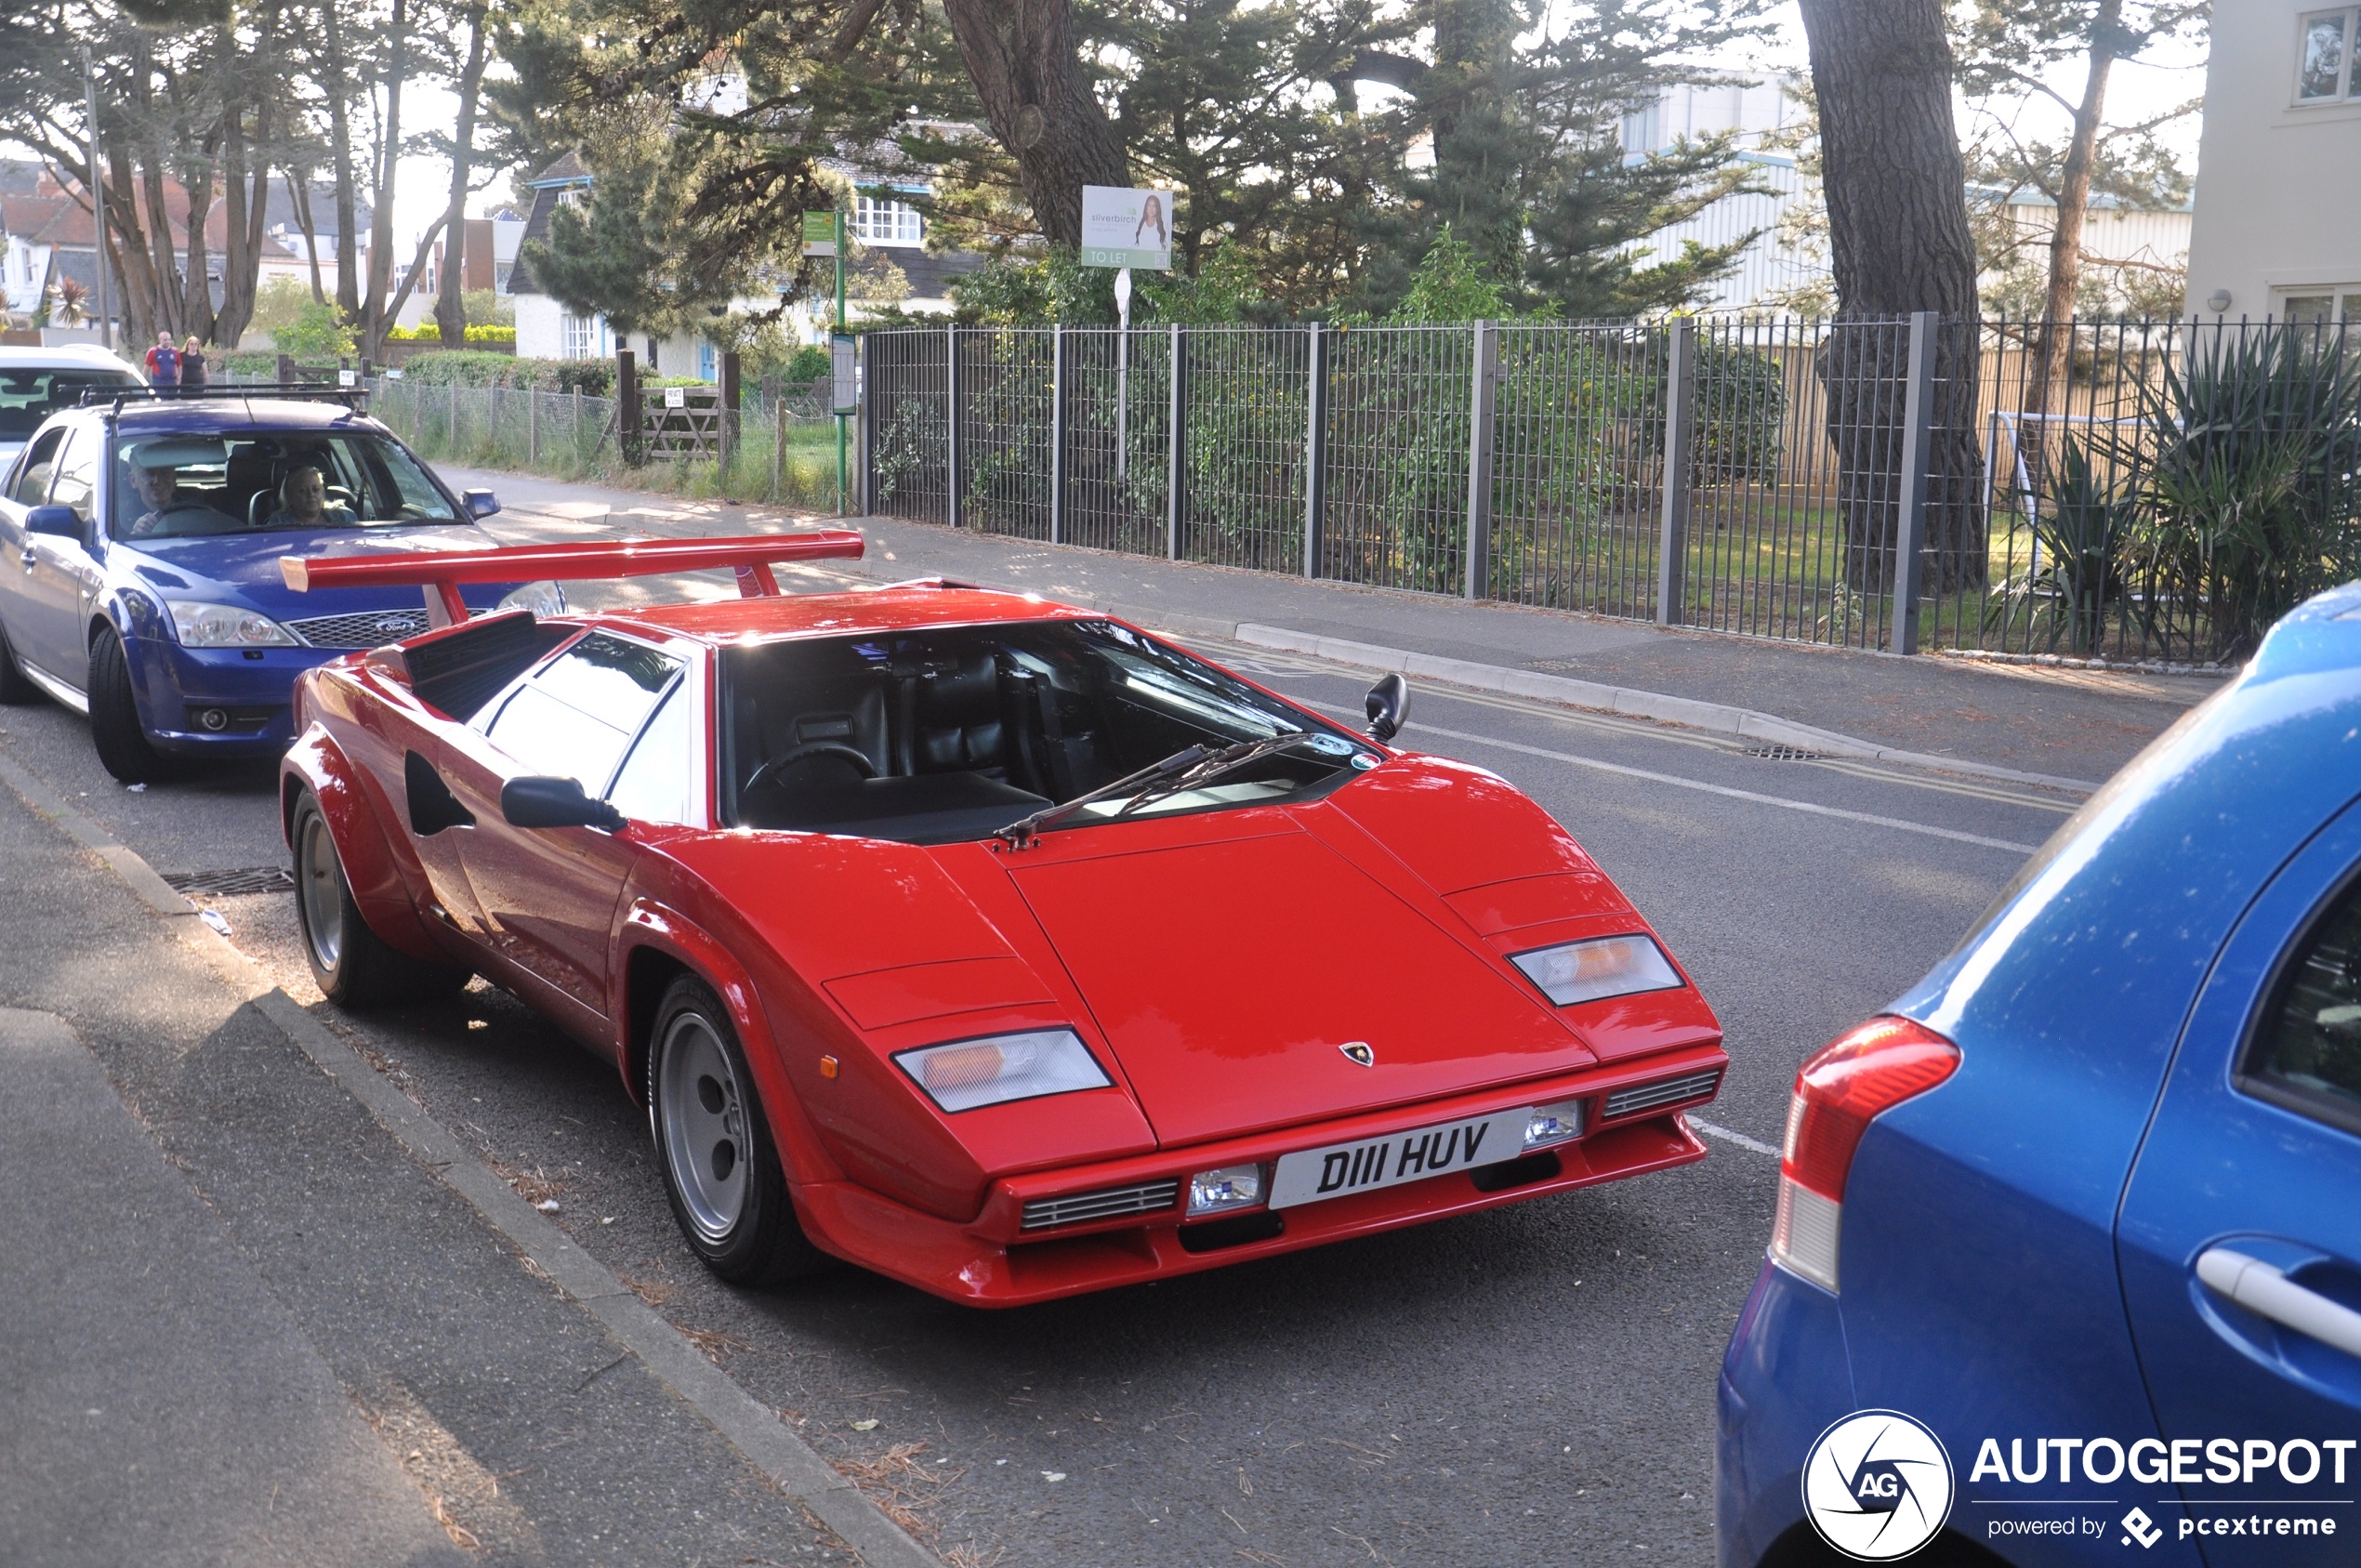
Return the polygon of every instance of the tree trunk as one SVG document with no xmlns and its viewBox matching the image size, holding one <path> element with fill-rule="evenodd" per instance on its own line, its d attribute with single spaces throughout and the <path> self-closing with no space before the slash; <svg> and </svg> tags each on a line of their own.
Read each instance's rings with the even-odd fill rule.
<svg viewBox="0 0 2361 1568">
<path fill-rule="evenodd" d="M 1801 0 L 1819 121 L 1833 274 L 1840 305 L 1838 323 L 1820 350 L 1816 365 L 1827 397 L 1827 424 L 1836 451 L 1845 534 L 1846 585 L 1858 593 L 1883 593 L 1893 581 L 1908 334 L 1896 319 L 1930 310 L 1945 318 L 1937 345 L 1925 538 L 1930 568 L 1921 587 L 1931 593 L 1980 585 L 1985 577 L 1985 532 L 1979 494 L 1980 449 L 1976 427 L 1980 362 L 1975 256 L 1965 205 L 1965 172 L 1951 106 L 1954 66 L 1939 0 Z"/>
<path fill-rule="evenodd" d="M 1069 0 L 945 0 L 944 7 L 967 70 L 996 136 L 1016 158 L 1028 202 L 1042 233 L 1053 243 L 1078 247 L 1081 238 L 1081 192 L 1083 185 L 1127 186 L 1129 178 L 1124 150 L 1093 94 L 1077 55 Z"/>
<path fill-rule="evenodd" d="M 320 7 L 323 27 L 326 86 L 335 179 L 336 222 L 336 303 L 346 322 L 357 322 L 360 312 L 360 288 L 358 266 L 357 198 L 350 120 L 350 77 L 338 21 L 336 0 L 325 0 Z"/>
<path fill-rule="evenodd" d="M 384 336 L 400 306 L 387 307 L 387 294 L 391 285 L 394 188 L 400 155 L 402 95 L 407 72 L 408 0 L 393 0 L 389 24 L 389 52 L 384 77 L 386 110 L 372 180 L 373 217 L 367 291 L 362 304 L 359 325 L 362 355 L 375 362 L 383 359 Z"/>
<path fill-rule="evenodd" d="M 435 313 L 443 348 L 458 349 L 466 347 L 466 321 L 463 296 L 466 228 L 464 211 L 471 169 L 471 143 L 485 61 L 484 10 L 480 5 L 468 12 L 470 44 L 459 84 L 459 105 L 454 138 L 452 170 L 444 225 L 444 257 Z"/>
<path fill-rule="evenodd" d="M 2060 327 L 2074 316 L 2081 268 L 2081 239 L 2087 217 L 2096 146 L 2108 79 L 2121 42 L 2121 0 L 2101 0 L 2091 29 L 2085 89 L 2077 109 L 2056 198 L 2055 225 L 2051 240 L 2043 319 L 2037 328 L 2025 400 L 2028 413 L 2044 413 L 2051 407 L 2052 388 L 2064 377 L 2071 336 L 2062 338 Z M 2046 459 L 2046 441 L 2037 450 Z"/>
</svg>

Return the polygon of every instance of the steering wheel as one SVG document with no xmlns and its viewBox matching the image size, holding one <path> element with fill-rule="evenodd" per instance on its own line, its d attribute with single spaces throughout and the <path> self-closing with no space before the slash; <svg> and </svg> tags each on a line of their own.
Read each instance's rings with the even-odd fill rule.
<svg viewBox="0 0 2361 1568">
<path fill-rule="evenodd" d="M 790 768 L 816 758 L 828 757 L 851 764 L 864 780 L 877 778 L 878 770 L 867 756 L 856 748 L 839 742 L 816 742 L 799 745 L 760 766 L 742 788 L 751 792 Z"/>
</svg>

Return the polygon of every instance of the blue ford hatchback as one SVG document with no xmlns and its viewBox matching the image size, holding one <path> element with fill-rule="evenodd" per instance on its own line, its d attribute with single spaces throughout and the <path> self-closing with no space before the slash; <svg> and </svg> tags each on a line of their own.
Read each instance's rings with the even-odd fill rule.
<svg viewBox="0 0 2361 1568">
<path fill-rule="evenodd" d="M 55 415 L 34 433 L 0 484 L 0 703 L 29 701 L 42 693 L 88 715 L 100 761 L 125 783 L 155 777 L 174 757 L 274 755 L 291 743 L 291 686 L 296 674 L 343 652 L 382 644 L 428 630 L 431 613 L 415 590 L 349 589 L 297 596 L 281 581 L 280 556 L 494 547 L 476 520 L 498 509 L 490 491 L 455 495 L 384 427 L 349 406 L 349 393 L 310 399 L 223 389 L 190 399 L 127 398 Z M 547 614 L 564 608 L 554 584 L 492 586 L 469 592 L 470 608 L 523 605 Z"/>
<path fill-rule="evenodd" d="M 1719 1522 L 1721 1568 L 1854 1561 L 2313 1566 L 2361 1559 L 2361 592 L 2357 584 L 2315 598 L 2275 627 L 2241 678 L 2177 724 L 2089 802 L 2018 874 L 1959 949 L 1882 1016 L 1805 1061 L 1791 1105 L 1773 1246 L 1729 1347 L 1720 1385 Z"/>
</svg>

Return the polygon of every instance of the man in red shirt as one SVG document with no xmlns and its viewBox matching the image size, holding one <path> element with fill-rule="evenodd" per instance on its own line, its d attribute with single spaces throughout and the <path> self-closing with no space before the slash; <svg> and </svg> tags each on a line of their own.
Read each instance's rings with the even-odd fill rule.
<svg viewBox="0 0 2361 1568">
<path fill-rule="evenodd" d="M 179 355 L 173 346 L 171 333 L 159 331 L 156 345 L 148 351 L 145 357 L 145 364 L 152 386 L 163 389 L 176 389 L 178 380 Z"/>
</svg>

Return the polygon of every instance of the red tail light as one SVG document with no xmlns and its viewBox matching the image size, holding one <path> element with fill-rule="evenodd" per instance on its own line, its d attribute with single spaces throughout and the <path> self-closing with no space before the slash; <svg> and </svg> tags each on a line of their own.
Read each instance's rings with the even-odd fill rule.
<svg viewBox="0 0 2361 1568">
<path fill-rule="evenodd" d="M 1886 1015 L 1867 1021 L 1814 1053 L 1800 1068 L 1793 1092 L 1781 1165 L 1781 1186 L 1772 1249 L 1775 1258 L 1833 1291 L 1837 1289 L 1840 1208 L 1852 1162 L 1869 1122 L 1881 1113 L 1946 1081 L 1958 1067 L 1961 1056 L 1954 1043 L 1909 1020 Z"/>
</svg>

